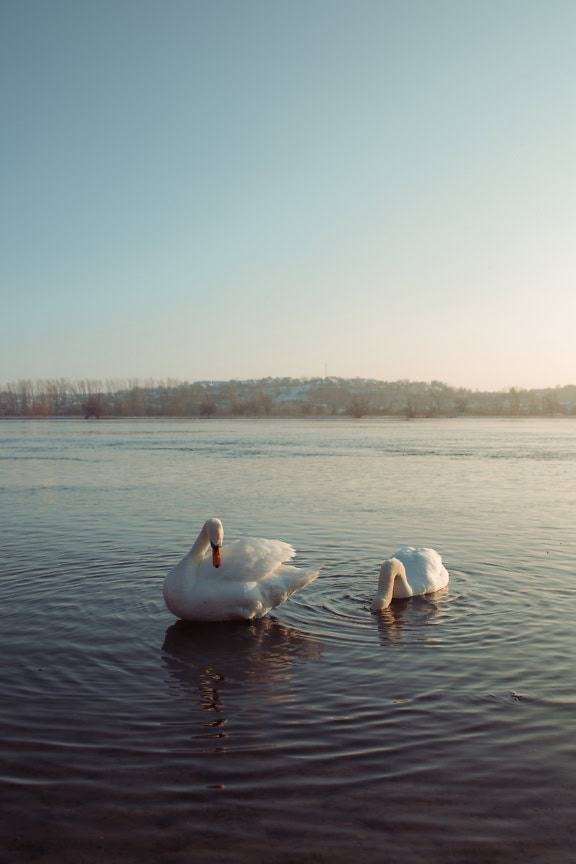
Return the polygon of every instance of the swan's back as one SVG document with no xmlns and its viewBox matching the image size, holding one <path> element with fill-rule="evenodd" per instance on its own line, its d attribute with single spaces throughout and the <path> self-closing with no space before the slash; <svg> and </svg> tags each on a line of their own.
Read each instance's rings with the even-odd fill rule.
<svg viewBox="0 0 576 864">
<path fill-rule="evenodd" d="M 284 541 L 250 537 L 239 539 L 222 548 L 220 578 L 227 579 L 257 582 L 270 576 L 283 563 L 292 559 L 296 554 L 294 548 Z"/>
<path fill-rule="evenodd" d="M 431 593 L 447 586 L 449 581 L 449 574 L 442 561 L 441 555 L 435 549 L 422 547 L 404 547 L 393 555 L 404 564 L 408 583 L 412 593 L 408 595 L 397 579 L 393 596 L 398 597 L 412 596 Z"/>
</svg>

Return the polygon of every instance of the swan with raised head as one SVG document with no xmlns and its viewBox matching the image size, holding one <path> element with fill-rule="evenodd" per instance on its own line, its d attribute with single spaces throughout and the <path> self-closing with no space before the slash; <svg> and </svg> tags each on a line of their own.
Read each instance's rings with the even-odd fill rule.
<svg viewBox="0 0 576 864">
<path fill-rule="evenodd" d="M 384 561 L 381 567 L 379 576 L 378 589 L 371 605 L 371 611 L 378 612 L 387 609 L 393 598 L 406 598 L 435 592 L 447 586 L 449 581 L 449 574 L 442 562 L 441 556 L 435 549 L 419 547 L 404 547 L 392 557 Z"/>
<path fill-rule="evenodd" d="M 191 621 L 219 621 L 261 618 L 275 607 L 283 603 L 296 591 L 306 586 L 318 576 L 320 569 L 303 569 L 283 563 L 293 558 L 296 553 L 292 546 L 282 541 L 257 538 L 243 538 L 223 547 L 223 525 L 218 518 L 210 518 L 205 523 L 189 553 L 167 574 L 164 583 L 164 599 L 167 607 L 176 617 Z"/>
</svg>

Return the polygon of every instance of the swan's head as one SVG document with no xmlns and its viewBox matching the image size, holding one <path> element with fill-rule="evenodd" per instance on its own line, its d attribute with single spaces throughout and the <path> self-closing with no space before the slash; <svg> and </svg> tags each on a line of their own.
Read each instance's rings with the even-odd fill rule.
<svg viewBox="0 0 576 864">
<path fill-rule="evenodd" d="M 214 567 L 217 568 L 221 565 L 221 550 L 223 539 L 223 526 L 221 521 L 217 518 L 209 518 L 204 525 L 204 531 L 205 531 L 210 543 L 212 551 L 212 562 Z"/>
</svg>

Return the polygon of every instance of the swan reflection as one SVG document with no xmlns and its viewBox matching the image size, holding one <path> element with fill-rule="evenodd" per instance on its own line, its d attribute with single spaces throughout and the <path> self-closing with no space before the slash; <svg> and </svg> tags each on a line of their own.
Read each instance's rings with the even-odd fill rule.
<svg viewBox="0 0 576 864">
<path fill-rule="evenodd" d="M 273 618 L 268 617 L 249 622 L 197 623 L 178 621 L 167 629 L 162 647 L 163 662 L 170 674 L 186 692 L 193 696 L 195 706 L 210 714 L 201 724 L 209 732 L 202 737 L 221 739 L 228 737 L 225 727 L 231 717 L 223 715 L 226 703 L 227 713 L 249 693 L 251 708 L 258 705 L 258 699 L 265 695 L 268 702 L 286 698 L 283 683 L 291 679 L 301 663 L 320 656 L 320 644 L 310 636 Z"/>
<path fill-rule="evenodd" d="M 439 618 L 442 614 L 449 589 L 446 587 L 432 594 L 404 599 L 396 599 L 384 610 L 376 616 L 372 616 L 377 626 L 380 643 L 386 647 L 400 643 L 404 640 L 406 631 L 420 630 L 421 628 L 439 623 Z M 431 633 L 422 630 L 425 639 L 431 638 Z"/>
</svg>

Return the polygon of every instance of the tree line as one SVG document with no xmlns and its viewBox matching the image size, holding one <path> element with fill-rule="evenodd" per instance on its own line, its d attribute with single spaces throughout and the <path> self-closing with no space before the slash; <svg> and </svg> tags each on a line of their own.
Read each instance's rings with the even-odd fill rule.
<svg viewBox="0 0 576 864">
<path fill-rule="evenodd" d="M 183 382 L 173 379 L 159 381 L 148 379 L 80 379 L 21 379 L 0 389 L 0 417 L 229 417 L 364 416 L 432 417 L 469 415 L 476 416 L 576 416 L 576 385 L 539 389 L 512 388 L 491 392 L 452 387 L 442 382 L 380 381 L 372 379 L 323 377 L 310 379 L 272 378 L 243 381 L 236 380 Z"/>
</svg>

